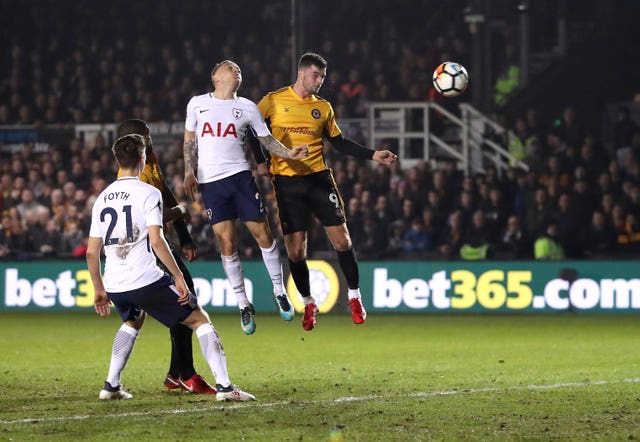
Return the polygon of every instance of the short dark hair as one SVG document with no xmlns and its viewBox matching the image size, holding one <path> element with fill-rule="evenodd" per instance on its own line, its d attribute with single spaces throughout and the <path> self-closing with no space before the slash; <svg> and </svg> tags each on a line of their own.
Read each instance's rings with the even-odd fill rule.
<svg viewBox="0 0 640 442">
<path fill-rule="evenodd" d="M 117 129 L 117 136 L 118 138 L 122 137 L 126 135 L 135 134 L 145 137 L 149 135 L 149 128 L 146 122 L 142 120 L 138 119 L 130 119 L 126 120 L 119 125 Z"/>
<path fill-rule="evenodd" d="M 305 68 L 313 66 L 323 69 L 327 67 L 327 61 L 323 57 L 316 53 L 308 52 L 300 56 L 298 63 L 298 68 Z"/>
<path fill-rule="evenodd" d="M 145 154 L 146 146 L 145 140 L 143 136 L 138 134 L 129 134 L 118 138 L 112 146 L 112 151 L 120 167 L 129 169 L 134 167 Z"/>
</svg>

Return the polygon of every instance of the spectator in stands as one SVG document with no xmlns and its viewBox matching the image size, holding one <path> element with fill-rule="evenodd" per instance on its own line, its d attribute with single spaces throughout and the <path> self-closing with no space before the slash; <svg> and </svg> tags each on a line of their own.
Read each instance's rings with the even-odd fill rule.
<svg viewBox="0 0 640 442">
<path fill-rule="evenodd" d="M 547 133 L 546 144 L 546 151 L 548 155 L 556 155 L 565 156 L 570 148 L 566 141 L 562 138 L 558 130 L 554 129 Z M 576 149 L 577 147 L 571 146 L 572 149 Z"/>
<path fill-rule="evenodd" d="M 586 133 L 583 123 L 577 118 L 575 106 L 569 105 L 564 108 L 560 119 L 554 122 L 554 133 L 567 145 L 574 148 L 579 148 L 583 143 Z"/>
<path fill-rule="evenodd" d="M 581 179 L 575 181 L 573 187 L 573 191 L 570 193 L 574 212 L 576 215 L 576 219 L 580 228 L 584 227 L 588 223 L 595 208 L 595 204 L 594 197 L 591 191 L 590 192 L 588 181 Z"/>
<path fill-rule="evenodd" d="M 88 189 L 90 186 L 90 179 L 86 172 L 84 165 L 78 160 L 72 163 L 70 180 L 75 184 L 76 188 L 81 189 Z"/>
<path fill-rule="evenodd" d="M 432 214 L 433 220 L 433 224 L 438 227 L 439 232 L 443 228 L 449 215 L 444 205 L 441 200 L 439 193 L 434 190 L 427 191 L 427 204 L 424 209 L 429 209 Z"/>
<path fill-rule="evenodd" d="M 629 191 L 629 193 L 627 196 L 627 200 L 628 210 L 637 218 L 635 219 L 640 219 L 640 186 L 634 184 Z"/>
<path fill-rule="evenodd" d="M 603 171 L 597 178 L 594 187 L 594 200 L 600 201 L 603 195 L 608 194 L 619 194 L 619 189 L 614 189 L 613 182 L 610 175 L 607 171 Z"/>
<path fill-rule="evenodd" d="M 373 195 L 377 197 L 381 195 L 388 196 L 390 189 L 391 169 L 382 165 L 377 164 L 375 169 L 372 172 L 371 179 L 369 184 L 369 188 Z M 340 183 L 338 183 L 338 184 L 340 188 Z"/>
<path fill-rule="evenodd" d="M 473 213 L 471 223 L 465 231 L 460 250 L 460 257 L 464 260 L 482 260 L 492 257 L 495 250 L 495 241 L 488 226 L 484 212 L 480 210 L 477 210 Z"/>
<path fill-rule="evenodd" d="M 545 222 L 551 217 L 551 208 L 549 204 L 547 192 L 545 188 L 539 187 L 534 191 L 533 200 L 529 203 L 527 203 L 526 212 L 526 221 L 525 228 L 528 233 L 536 237 L 545 231 Z"/>
<path fill-rule="evenodd" d="M 565 253 L 558 239 L 558 230 L 557 225 L 553 220 L 546 222 L 546 227 L 541 235 L 539 235 L 534 244 L 534 258 L 537 260 L 561 260 L 565 259 Z"/>
<path fill-rule="evenodd" d="M 419 213 L 416 207 L 414 202 L 409 198 L 405 198 L 402 202 L 401 213 L 396 217 L 404 226 L 405 230 L 409 228 L 413 220 Z"/>
<path fill-rule="evenodd" d="M 380 194 L 377 198 L 372 212 L 377 218 L 379 223 L 386 228 L 390 225 L 394 218 L 388 203 L 388 198 L 386 194 Z"/>
<path fill-rule="evenodd" d="M 502 230 L 506 223 L 506 221 L 510 212 L 504 201 L 503 192 L 500 187 L 491 187 L 489 191 L 489 200 L 488 204 L 483 204 L 480 208 L 485 214 L 488 225 L 491 232 L 492 238 L 498 238 Z"/>
<path fill-rule="evenodd" d="M 539 173 L 539 178 L 538 182 L 543 186 L 547 186 L 551 180 L 555 179 L 561 186 L 566 187 L 570 184 L 571 175 L 564 167 L 560 155 L 552 155 L 548 157 L 545 168 Z"/>
<path fill-rule="evenodd" d="M 599 174 L 604 171 L 608 163 L 608 159 L 603 149 L 595 145 L 595 139 L 591 136 L 586 136 L 583 143 L 580 147 L 577 159 L 577 165 L 585 168 L 589 181 L 594 181 Z"/>
<path fill-rule="evenodd" d="M 526 157 L 524 161 L 529 167 L 531 172 L 538 173 L 544 170 L 549 153 L 548 147 L 541 141 L 536 139 L 532 142 L 531 146 L 531 150 L 530 154 Z"/>
<path fill-rule="evenodd" d="M 13 123 L 13 118 L 11 112 L 11 110 L 7 104 L 0 104 L 0 125 L 9 125 Z"/>
<path fill-rule="evenodd" d="M 636 131 L 633 135 L 631 139 L 630 152 L 631 152 L 629 161 L 632 161 L 637 163 L 640 162 L 640 131 Z"/>
<path fill-rule="evenodd" d="M 14 216 L 8 216 L 6 223 L 3 217 L 3 224 L 8 230 L 7 249 L 8 247 L 9 252 L 7 256 L 11 258 L 21 260 L 28 259 L 28 254 L 24 252 L 27 248 L 27 240 L 21 220 Z"/>
<path fill-rule="evenodd" d="M 386 246 L 386 256 L 391 258 L 397 257 L 401 254 L 404 245 L 404 241 L 403 237 L 405 232 L 405 227 L 401 221 L 396 220 L 389 225 L 387 237 L 388 238 Z"/>
<path fill-rule="evenodd" d="M 507 132 L 507 150 L 515 159 L 523 161 L 533 153 L 534 149 L 534 145 L 537 141 L 535 134 L 530 132 L 526 122 L 522 117 L 518 117 L 515 121 L 512 129 Z M 515 166 L 516 164 L 515 160 L 510 160 L 510 165 Z"/>
<path fill-rule="evenodd" d="M 434 238 L 433 231 L 427 229 L 423 222 L 423 219 L 419 217 L 412 218 L 412 220 L 408 228 L 403 235 L 403 243 L 402 252 L 410 256 L 421 255 L 434 249 Z"/>
<path fill-rule="evenodd" d="M 585 256 L 590 259 L 605 259 L 613 254 L 616 246 L 616 233 L 607 222 L 604 213 L 599 210 L 595 210 L 592 215 L 591 222 L 586 228 L 581 236 L 581 241 L 584 248 Z"/>
<path fill-rule="evenodd" d="M 640 224 L 634 214 L 630 213 L 626 213 L 626 214 L 622 231 L 618 233 L 617 242 L 619 251 L 626 253 L 631 253 L 636 254 L 640 249 Z"/>
<path fill-rule="evenodd" d="M 571 196 L 567 193 L 562 193 L 559 198 L 555 207 L 552 212 L 552 216 L 557 225 L 558 231 L 558 237 L 567 257 L 575 259 L 583 257 L 583 246 L 578 233 L 583 229 L 582 222 L 578 223 L 577 215 L 573 209 L 571 202 Z"/>
<path fill-rule="evenodd" d="M 11 173 L 7 163 L 3 161 L 4 164 L 0 163 L 0 166 L 5 166 L 2 170 L 2 174 L 0 177 L 0 191 L 6 207 L 17 204 L 20 194 L 16 195 L 13 194 L 14 181 Z M 19 197 L 16 201 L 15 196 Z"/>
<path fill-rule="evenodd" d="M 9 247 L 10 225 L 10 216 L 2 216 L 2 219 L 0 223 L 0 260 L 5 258 L 9 256 L 11 252 Z M 8 222 L 5 226 L 5 219 Z"/>
<path fill-rule="evenodd" d="M 363 237 L 361 239 L 357 244 L 354 241 L 354 247 L 356 247 L 358 251 L 359 257 L 363 259 L 374 260 L 380 259 L 385 257 L 385 249 L 383 245 L 387 244 L 387 236 L 386 227 L 376 215 L 374 212 L 366 212 L 364 215 L 364 224 L 362 230 Z"/>
<path fill-rule="evenodd" d="M 523 259 L 532 257 L 532 243 L 530 237 L 523 228 L 518 217 L 513 215 L 508 218 L 504 231 L 498 241 L 495 249 L 506 259 Z"/>
<path fill-rule="evenodd" d="M 365 85 L 361 80 L 361 73 L 359 69 L 354 67 L 349 70 L 348 80 L 340 85 L 340 91 L 346 99 L 346 103 L 348 115 L 356 117 L 361 117 L 365 116 L 361 112 L 360 106 L 362 101 L 367 99 L 367 89 Z"/>
<path fill-rule="evenodd" d="M 78 258 L 84 258 L 84 254 L 86 251 L 86 237 L 84 233 L 80 228 L 79 223 L 74 220 L 70 220 L 67 224 L 62 236 L 61 249 L 61 253 L 69 257 Z"/>
<path fill-rule="evenodd" d="M 441 233 L 438 243 L 438 250 L 441 255 L 446 258 L 452 258 L 458 255 L 464 236 L 464 232 L 462 220 L 462 215 L 459 210 L 455 210 L 449 214 L 445 227 Z"/>
<path fill-rule="evenodd" d="M 422 178 L 423 178 L 417 167 L 409 168 L 405 173 L 405 184 L 404 193 L 405 197 L 413 201 L 415 207 L 419 210 L 426 204 L 427 200 L 425 192 L 425 183 Z"/>
<path fill-rule="evenodd" d="M 629 108 L 626 106 L 619 106 L 616 113 L 616 117 L 612 129 L 613 146 L 619 158 L 625 154 L 620 152 L 631 146 L 633 136 L 638 133 L 640 133 L 640 128 L 636 122 L 631 118 Z"/>
<path fill-rule="evenodd" d="M 547 131 L 545 128 L 547 127 L 547 123 L 540 121 L 540 114 L 538 110 L 532 107 L 527 109 L 525 116 L 527 127 L 530 133 L 533 134 L 538 141 L 538 143 L 542 143 L 546 139 L 546 135 Z"/>
<path fill-rule="evenodd" d="M 57 224 L 55 218 L 47 219 L 43 229 L 33 236 L 33 247 L 36 253 L 38 253 L 44 257 L 56 257 L 61 249 L 62 239 L 62 235 Z"/>
<path fill-rule="evenodd" d="M 346 212 L 347 226 L 351 235 L 354 244 L 357 244 L 364 239 L 364 233 L 363 229 L 364 221 L 364 212 L 361 207 L 360 199 L 356 197 L 353 197 L 349 199 Z"/>
<path fill-rule="evenodd" d="M 600 199 L 596 210 L 600 210 L 604 215 L 607 220 L 612 220 L 612 213 L 615 202 L 614 196 L 610 193 L 604 193 Z"/>
<path fill-rule="evenodd" d="M 476 200 L 472 194 L 467 191 L 462 191 L 460 194 L 458 203 L 456 205 L 456 209 L 461 212 L 463 225 L 466 227 L 472 223 L 472 219 L 474 214 L 477 209 L 477 205 Z"/>
<path fill-rule="evenodd" d="M 432 178 L 432 182 L 431 187 L 434 191 L 438 193 L 440 201 L 445 209 L 451 208 L 453 205 L 454 201 L 453 201 L 455 193 L 447 187 L 447 177 L 444 172 L 439 170 L 433 172 Z"/>
<path fill-rule="evenodd" d="M 27 211 L 33 211 L 35 214 L 39 209 L 44 208 L 35 198 L 33 190 L 30 188 L 24 188 L 21 193 L 20 203 L 15 206 L 21 217 L 23 220 Z"/>
<path fill-rule="evenodd" d="M 610 222 L 613 229 L 616 233 L 617 243 L 619 244 L 627 242 L 626 233 L 626 216 L 627 214 L 623 205 L 619 203 L 614 203 L 611 210 L 610 218 Z"/>
</svg>

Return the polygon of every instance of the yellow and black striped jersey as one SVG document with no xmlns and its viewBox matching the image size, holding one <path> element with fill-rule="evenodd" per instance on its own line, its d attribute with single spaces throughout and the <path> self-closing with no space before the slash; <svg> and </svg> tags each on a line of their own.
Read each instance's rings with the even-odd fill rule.
<svg viewBox="0 0 640 442">
<path fill-rule="evenodd" d="M 334 111 L 330 103 L 326 100 L 315 95 L 307 98 L 302 98 L 294 92 L 292 87 L 288 86 L 268 94 L 259 102 L 258 106 L 274 137 L 288 148 L 305 144 L 309 145 L 309 156 L 302 160 L 291 160 L 271 155 L 271 161 L 270 172 L 274 175 L 294 176 L 301 175 L 306 175 L 327 169 L 323 153 L 323 136 L 332 137 L 340 135 L 341 131 L 337 124 Z"/>
</svg>

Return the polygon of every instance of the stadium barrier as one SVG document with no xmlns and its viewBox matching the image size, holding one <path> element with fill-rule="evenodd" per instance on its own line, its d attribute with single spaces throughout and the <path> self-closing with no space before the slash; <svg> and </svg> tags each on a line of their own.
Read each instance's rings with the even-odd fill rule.
<svg viewBox="0 0 640 442">
<path fill-rule="evenodd" d="M 458 312 L 537 312 L 570 311 L 589 313 L 620 313 L 640 310 L 640 279 L 636 278 L 638 264 L 633 261 L 571 261 L 555 262 L 501 261 L 465 262 L 408 261 L 404 262 L 360 262 L 361 289 L 364 305 L 369 312 L 453 313 Z M 0 268 L 0 285 L 2 292 L 0 311 L 91 310 L 93 306 L 93 290 L 88 271 L 83 261 L 55 261 L 51 262 L 3 262 Z M 236 300 L 218 261 L 189 263 L 200 305 L 210 311 L 236 311 Z M 312 291 L 322 313 L 334 310 L 347 312 L 347 287 L 336 261 L 311 260 L 309 264 Z M 244 270 L 247 293 L 258 312 L 275 312 L 271 283 L 262 262 L 244 262 Z M 297 311 L 303 308 L 291 277 L 286 274 L 287 287 Z"/>
</svg>

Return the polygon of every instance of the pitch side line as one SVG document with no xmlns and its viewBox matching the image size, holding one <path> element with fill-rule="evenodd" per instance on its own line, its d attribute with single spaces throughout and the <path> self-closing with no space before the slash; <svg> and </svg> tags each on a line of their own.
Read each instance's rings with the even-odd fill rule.
<svg viewBox="0 0 640 442">
<path fill-rule="evenodd" d="M 136 412 L 112 414 L 99 417 L 112 417 L 116 418 L 157 415 L 179 414 L 193 412 L 204 412 L 216 410 L 237 409 L 251 407 L 268 408 L 290 404 L 294 402 L 303 403 L 335 403 L 374 400 L 388 398 L 394 395 L 364 395 L 366 396 L 348 397 L 316 401 L 283 401 L 263 403 L 239 404 L 230 404 L 190 408 L 191 409 L 157 410 L 146 412 Z M 488 388 L 449 390 L 430 392 L 420 392 L 407 394 L 406 397 L 432 397 L 462 395 L 497 392 L 512 390 L 548 390 L 575 387 L 583 387 L 624 383 L 640 383 L 640 378 L 630 378 L 622 380 L 559 383 L 547 385 L 532 385 L 497 388 Z M 94 415 L 78 415 L 49 418 L 30 418 L 4 421 L 0 421 L 0 425 L 5 425 L 25 423 L 43 423 L 61 421 L 79 421 L 98 417 Z"/>
</svg>

